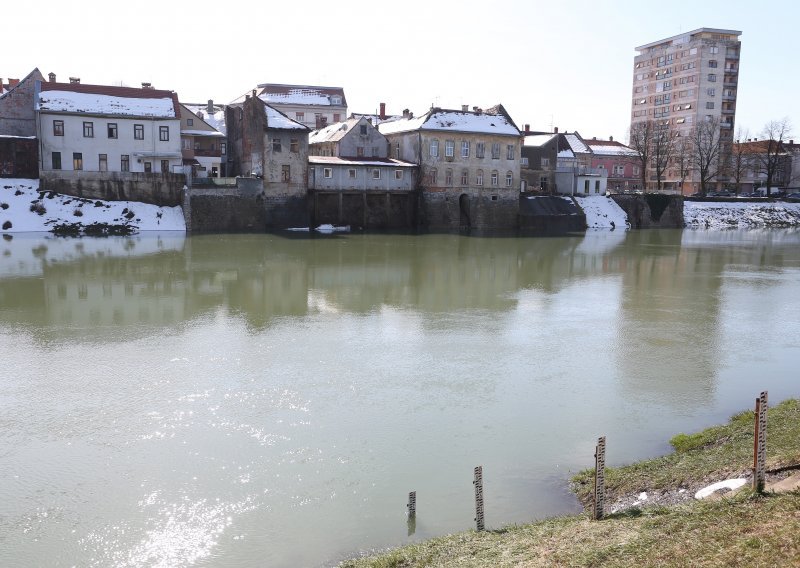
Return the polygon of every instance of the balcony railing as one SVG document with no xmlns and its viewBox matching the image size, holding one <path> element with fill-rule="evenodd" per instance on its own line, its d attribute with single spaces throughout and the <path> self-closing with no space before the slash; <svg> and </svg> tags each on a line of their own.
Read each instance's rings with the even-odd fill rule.
<svg viewBox="0 0 800 568">
<path fill-rule="evenodd" d="M 208 157 L 221 157 L 221 149 L 207 149 L 197 148 L 193 150 L 195 156 Z"/>
</svg>

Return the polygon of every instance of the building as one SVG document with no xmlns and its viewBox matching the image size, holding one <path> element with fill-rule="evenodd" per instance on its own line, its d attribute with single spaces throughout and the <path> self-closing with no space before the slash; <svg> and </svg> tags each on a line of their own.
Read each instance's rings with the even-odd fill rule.
<svg viewBox="0 0 800 568">
<path fill-rule="evenodd" d="M 44 77 L 37 67 L 22 80 L 10 79 L 6 85 L 0 77 L 0 135 L 26 137 L 36 137 L 36 123 L 34 105 L 35 85 L 37 81 L 44 81 Z M 55 76 L 51 72 L 50 77 L 55 81 Z"/>
<path fill-rule="evenodd" d="M 687 136 L 699 121 L 719 121 L 721 142 L 729 147 L 733 140 L 741 43 L 739 39 L 742 31 L 708 28 L 700 28 L 692 31 L 639 46 L 634 60 L 631 115 L 632 129 L 638 122 L 653 121 L 655 128 L 672 130 L 674 136 Z M 672 166 L 666 170 L 664 189 L 688 194 L 700 187 L 697 173 L 691 174 L 681 183 L 681 176 L 676 167 Z M 655 176 L 649 171 L 647 180 L 655 180 Z"/>
<path fill-rule="evenodd" d="M 347 118 L 347 104 L 343 88 L 318 86 L 275 84 L 264 83 L 258 85 L 257 94 L 258 98 L 273 108 L 295 121 L 306 126 L 310 129 L 319 129 L 331 124 L 341 122 Z M 242 102 L 240 99 L 234 102 Z"/>
<path fill-rule="evenodd" d="M 314 156 L 332 156 L 352 158 L 388 158 L 388 140 L 365 116 L 358 118 L 352 118 L 340 123 L 336 123 L 310 133 L 309 138 L 309 155 Z"/>
<path fill-rule="evenodd" d="M 526 132 L 523 141 L 521 163 L 521 177 L 524 185 L 523 190 L 547 193 L 554 191 L 555 187 L 555 177 L 558 149 L 558 141 L 559 135 L 555 133 L 532 133 Z"/>
<path fill-rule="evenodd" d="M 470 111 L 466 105 L 460 110 L 433 108 L 420 117 L 414 117 L 408 112 L 404 118 L 378 125 L 378 130 L 388 138 L 391 157 L 420 165 L 420 226 L 433 230 L 472 229 L 510 229 L 516 227 L 519 209 L 521 133 L 501 104 L 486 110 L 475 107 Z"/>
<path fill-rule="evenodd" d="M 771 163 L 773 167 L 772 191 L 789 189 L 800 185 L 800 172 L 795 166 L 799 161 L 800 148 L 794 144 L 794 140 L 784 141 L 748 139 L 733 144 L 731 160 L 730 184 L 736 193 L 748 193 L 753 192 L 760 188 L 766 188 L 767 180 L 767 164 Z"/>
<path fill-rule="evenodd" d="M 555 175 L 555 192 L 562 195 L 605 195 L 607 188 L 607 171 L 601 168 L 591 168 L 591 150 L 579 134 L 576 132 L 571 134 L 567 133 L 559 135 L 558 140 L 559 145 Z"/>
<path fill-rule="evenodd" d="M 176 204 L 180 202 L 180 190 L 184 183 L 181 149 L 180 106 L 175 92 L 154 89 L 145 83 L 142 88 L 81 84 L 79 78 L 71 78 L 71 83 L 37 82 L 35 98 L 36 125 L 40 146 L 39 164 L 41 188 L 98 199 L 128 199 L 160 204 Z"/>
<path fill-rule="evenodd" d="M 197 105 L 181 104 L 181 148 L 183 164 L 188 169 L 192 179 L 223 177 L 225 173 L 227 144 L 225 133 L 220 131 L 204 118 L 209 115 L 211 121 L 218 125 L 220 121 L 212 119 L 217 113 L 224 114 L 224 111 L 217 111 L 211 99 L 204 110 L 196 110 Z"/>
<path fill-rule="evenodd" d="M 584 140 L 590 151 L 587 165 L 593 169 L 604 169 L 607 173 L 607 186 L 608 190 L 615 193 L 636 191 L 640 190 L 641 180 L 638 156 L 634 150 L 616 141 L 611 137 L 608 141 L 595 138 Z"/>
</svg>

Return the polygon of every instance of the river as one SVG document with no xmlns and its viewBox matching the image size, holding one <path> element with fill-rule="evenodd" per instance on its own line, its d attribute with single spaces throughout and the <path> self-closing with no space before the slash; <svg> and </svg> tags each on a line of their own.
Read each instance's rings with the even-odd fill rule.
<svg viewBox="0 0 800 568">
<path fill-rule="evenodd" d="M 38 234 L 6 236 L 0 242 L 0 566 L 327 566 L 366 551 L 474 527 L 473 466 L 483 465 L 486 524 L 488 528 L 581 510 L 567 488 L 570 474 L 592 465 L 596 438 L 607 436 L 607 463 L 614 466 L 669 451 L 668 437 L 719 422 L 747 407 L 767 388 L 772 403 L 798 394 L 796 368 L 800 349 L 800 232 L 791 230 L 731 231 L 612 231 L 557 238 L 481 238 L 453 235 L 221 235 L 145 234 L 129 238 L 57 239 Z M 417 522 L 412 532 L 404 517 L 408 491 L 417 491 Z"/>
</svg>

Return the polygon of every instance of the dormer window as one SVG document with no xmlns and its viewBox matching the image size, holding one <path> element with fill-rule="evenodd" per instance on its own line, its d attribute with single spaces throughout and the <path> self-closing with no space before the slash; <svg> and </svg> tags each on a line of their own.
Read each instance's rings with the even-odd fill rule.
<svg viewBox="0 0 800 568">
<path fill-rule="evenodd" d="M 332 95 L 330 100 L 332 105 L 341 105 L 342 103 L 342 97 L 338 95 Z"/>
</svg>

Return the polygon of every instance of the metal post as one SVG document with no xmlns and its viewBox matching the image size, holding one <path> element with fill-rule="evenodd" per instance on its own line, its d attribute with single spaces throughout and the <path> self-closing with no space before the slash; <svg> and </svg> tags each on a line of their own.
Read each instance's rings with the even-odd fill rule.
<svg viewBox="0 0 800 568">
<path fill-rule="evenodd" d="M 409 493 L 407 506 L 408 510 L 408 517 L 413 519 L 416 515 L 416 493 L 417 492 L 413 491 Z"/>
<path fill-rule="evenodd" d="M 758 492 L 762 492 L 765 484 L 766 446 L 767 413 L 768 403 L 768 392 L 764 390 L 756 400 L 754 426 L 754 454 L 753 477 L 753 489 Z"/>
<path fill-rule="evenodd" d="M 482 472 L 482 466 L 476 466 L 474 469 L 474 479 L 473 483 L 475 487 L 475 502 L 476 516 L 475 518 L 477 531 L 484 531 L 484 504 L 483 495 Z"/>
<path fill-rule="evenodd" d="M 595 467 L 594 505 L 593 516 L 594 520 L 599 520 L 603 518 L 604 514 L 604 502 L 605 496 L 604 479 L 605 457 L 605 450 L 606 442 L 605 437 L 600 437 L 596 446 L 595 459 L 596 460 Z"/>
</svg>

